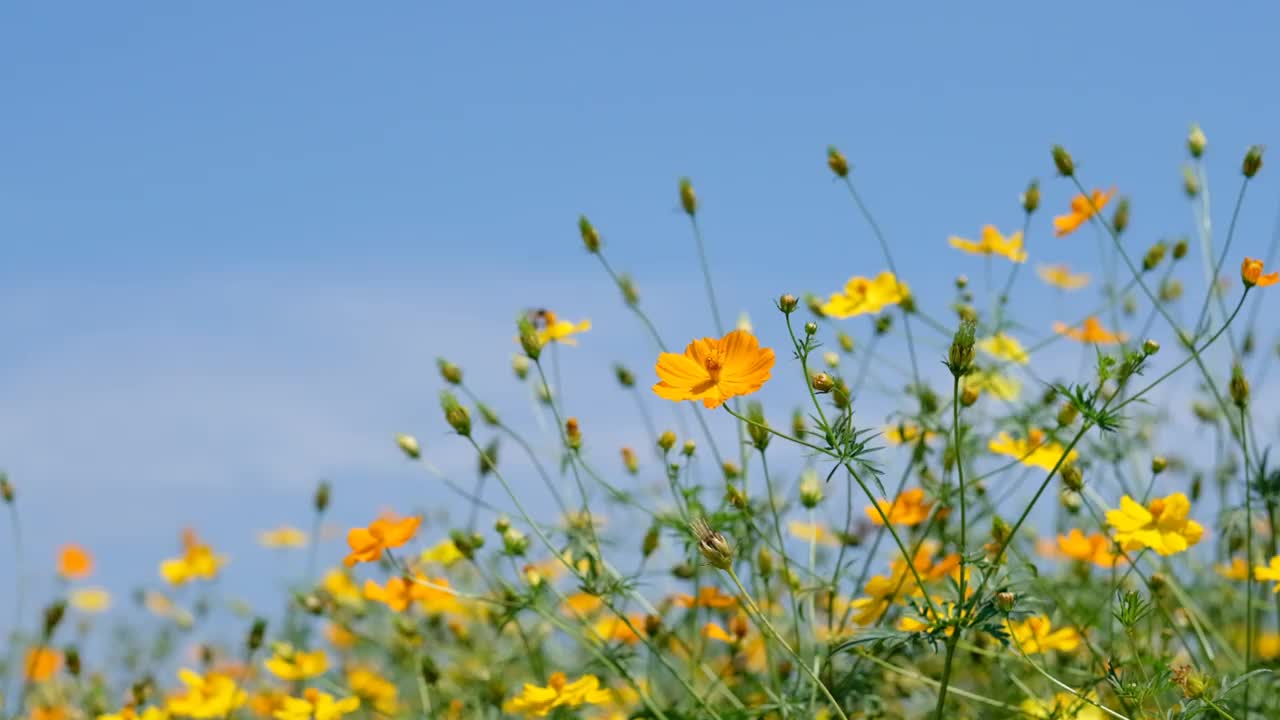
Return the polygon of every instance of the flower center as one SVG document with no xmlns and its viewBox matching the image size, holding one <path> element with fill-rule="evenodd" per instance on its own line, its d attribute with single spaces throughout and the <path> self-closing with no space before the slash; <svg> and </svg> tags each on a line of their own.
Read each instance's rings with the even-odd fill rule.
<svg viewBox="0 0 1280 720">
<path fill-rule="evenodd" d="M 564 673 L 560 672 L 554 672 L 549 679 L 549 686 L 557 692 L 561 692 L 567 683 L 567 679 Z"/>
<path fill-rule="evenodd" d="M 713 381 L 718 381 L 720 373 L 723 367 L 723 360 L 719 352 L 708 354 L 704 361 L 704 365 L 710 376 Z"/>
</svg>

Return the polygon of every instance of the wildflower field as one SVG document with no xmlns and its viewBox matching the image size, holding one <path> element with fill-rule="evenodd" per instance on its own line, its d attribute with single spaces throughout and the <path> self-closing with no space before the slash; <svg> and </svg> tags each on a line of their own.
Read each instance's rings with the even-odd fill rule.
<svg viewBox="0 0 1280 720">
<path fill-rule="evenodd" d="M 848 204 L 848 235 L 873 262 L 823 258 L 851 277 L 839 288 L 753 288 L 774 300 L 775 314 L 736 322 L 716 294 L 735 280 L 713 262 L 733 244 L 703 231 L 704 209 L 691 179 L 673 186 L 673 201 L 688 221 L 687 257 L 671 260 L 698 269 L 703 282 L 682 300 L 706 330 L 696 337 L 674 337 L 647 313 L 639 279 L 617 269 L 604 223 L 566 217 L 564 242 L 581 243 L 583 265 L 609 277 L 618 295 L 553 309 L 511 306 L 511 330 L 488 345 L 512 356 L 510 377 L 472 378 L 462 354 L 438 359 L 438 424 L 387 438 L 387 451 L 422 469 L 424 504 L 450 508 L 448 515 L 395 506 L 323 543 L 327 515 L 355 486 L 317 485 L 309 525 L 262 532 L 259 543 L 305 557 L 306 574 L 271 607 L 244 607 L 219 584 L 237 565 L 200 534 L 200 516 L 132 597 L 113 597 L 95 584 L 95 549 L 68 542 L 55 558 L 23 557 L 22 527 L 54 520 L 24 513 L 22 476 L 0 481 L 19 564 L 58 575 L 55 594 L 34 596 L 20 578 L 5 589 L 17 602 L 0 674 L 3 716 L 34 720 L 441 718 L 677 719 L 812 718 L 1280 719 L 1280 469 L 1269 455 L 1280 427 L 1264 380 L 1277 355 L 1275 241 L 1234 235 L 1250 184 L 1264 170 L 1261 146 L 1243 151 L 1237 176 L 1218 183 L 1218 217 L 1209 209 L 1205 134 L 1194 126 L 1186 139 L 1183 187 L 1195 225 L 1162 239 L 1130 233 L 1131 202 L 1143 189 L 1114 187 L 1058 145 L 1027 161 L 1030 184 L 1004 191 L 989 224 L 931 240 L 929 258 L 908 257 L 859 191 L 874 181 L 834 147 L 813 168 L 832 177 L 831 203 Z M 631 447 L 604 447 L 583 412 L 607 391 L 561 370 L 561 356 L 593 341 L 590 309 L 608 301 L 626 308 L 653 350 L 615 365 L 612 395 L 635 407 Z M 951 263 L 982 272 L 982 279 L 956 275 L 949 303 L 927 308 L 911 291 L 921 263 Z M 425 438 L 473 452 L 475 472 L 456 476 L 436 469 Z M 1029 286 L 1055 296 L 1057 321 L 1046 327 L 1023 320 Z M 1096 264 L 1069 268 L 1054 257 L 1067 242 L 1097 243 Z M 498 382 L 524 386 L 529 406 L 496 407 L 485 396 Z M 868 413 L 859 398 L 873 390 L 893 399 L 891 413 Z M 109 633 L 106 652 L 80 652 L 88 637 Z"/>
</svg>

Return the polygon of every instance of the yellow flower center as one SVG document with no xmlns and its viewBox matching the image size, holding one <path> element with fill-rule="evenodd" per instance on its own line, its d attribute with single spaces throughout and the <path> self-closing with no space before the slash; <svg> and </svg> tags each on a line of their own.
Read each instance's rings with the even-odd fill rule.
<svg viewBox="0 0 1280 720">
<path fill-rule="evenodd" d="M 1162 514 L 1165 507 L 1165 503 L 1164 499 L 1158 498 L 1153 500 L 1152 500 L 1148 508 L 1152 515 L 1158 517 Z"/>
</svg>

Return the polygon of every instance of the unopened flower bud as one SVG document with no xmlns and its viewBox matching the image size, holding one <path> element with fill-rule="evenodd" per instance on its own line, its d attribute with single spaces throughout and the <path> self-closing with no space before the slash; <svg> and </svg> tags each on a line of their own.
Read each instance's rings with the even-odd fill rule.
<svg viewBox="0 0 1280 720">
<path fill-rule="evenodd" d="M 638 291 L 632 278 L 626 274 L 619 275 L 618 283 L 619 289 L 622 293 L 625 304 L 629 307 L 636 307 L 640 299 Z"/>
<path fill-rule="evenodd" d="M 1011 537 L 1012 529 L 1005 520 L 998 516 L 994 516 L 992 522 L 991 537 L 994 542 L 1001 545 L 1007 544 Z"/>
<path fill-rule="evenodd" d="M 829 392 L 835 385 L 834 379 L 828 374 L 824 372 L 819 372 L 812 375 L 811 380 L 811 386 L 817 392 L 822 393 Z"/>
<path fill-rule="evenodd" d="M 1200 158 L 1203 154 L 1207 145 L 1207 139 L 1199 124 L 1192 124 L 1187 137 L 1187 145 L 1190 155 L 1194 158 Z"/>
<path fill-rule="evenodd" d="M 874 331 L 876 335 L 881 336 L 886 335 L 892 326 L 892 315 L 887 314 L 883 314 L 876 318 L 874 326 Z"/>
<path fill-rule="evenodd" d="M 1149 248 L 1144 257 L 1143 266 L 1143 271 L 1150 271 L 1156 268 L 1162 261 L 1166 254 L 1167 248 L 1164 242 L 1157 242 Z"/>
<path fill-rule="evenodd" d="M 1083 478 L 1083 474 L 1078 465 L 1074 463 L 1069 463 L 1063 465 L 1060 469 L 1060 473 L 1064 486 L 1073 491 L 1078 493 L 1084 488 Z"/>
<path fill-rule="evenodd" d="M 477 403 L 477 410 L 487 426 L 495 427 L 501 424 L 500 418 L 492 408 L 483 403 Z"/>
<path fill-rule="evenodd" d="M 512 527 L 503 532 L 501 536 L 503 543 L 503 550 L 505 554 L 514 557 L 519 557 L 524 555 L 528 548 L 530 542 L 528 537 L 520 531 Z"/>
<path fill-rule="evenodd" d="M 423 654 L 419 664 L 419 674 L 427 686 L 434 686 L 438 681 L 440 676 L 437 668 L 434 662 L 430 656 Z"/>
<path fill-rule="evenodd" d="M 246 639 L 246 647 L 251 653 L 262 647 L 264 640 L 267 622 L 264 618 L 256 618 L 253 622 Z"/>
<path fill-rule="evenodd" d="M 1167 459 L 1163 456 L 1154 456 L 1151 461 L 1151 470 L 1154 475 L 1157 475 L 1165 471 L 1168 465 Z"/>
<path fill-rule="evenodd" d="M 837 341 L 842 351 L 846 353 L 853 353 L 855 348 L 854 338 L 842 331 L 837 334 Z"/>
<path fill-rule="evenodd" d="M 840 356 L 836 352 L 828 351 L 823 354 L 823 362 L 830 368 L 834 369 L 839 366 Z"/>
<path fill-rule="evenodd" d="M 397 444 L 407 457 L 414 460 L 420 459 L 421 449 L 419 444 L 415 437 L 405 434 L 397 434 L 395 437 Z"/>
<path fill-rule="evenodd" d="M 461 383 L 463 378 L 462 370 L 456 365 L 443 358 L 438 358 L 437 363 L 439 371 L 443 379 L 450 384 L 457 385 Z"/>
<path fill-rule="evenodd" d="M 844 155 L 834 146 L 828 146 L 827 161 L 829 167 L 836 176 L 842 178 L 846 178 L 849 172 L 849 165 Z"/>
<path fill-rule="evenodd" d="M 803 437 L 807 431 L 807 422 L 805 416 L 801 410 L 798 409 L 793 412 L 792 419 L 792 434 L 798 438 Z"/>
<path fill-rule="evenodd" d="M 543 345 L 541 340 L 533 323 L 526 317 L 522 316 L 518 322 L 518 336 L 520 344 L 526 355 L 531 360 L 537 361 L 540 355 Z"/>
<path fill-rule="evenodd" d="M 811 321 L 806 323 L 804 327 L 804 331 L 807 336 L 812 336 L 817 333 L 818 327 L 816 323 Z"/>
<path fill-rule="evenodd" d="M 0 472 L 0 498 L 7 504 L 12 504 L 15 498 L 15 490 L 6 473 Z"/>
<path fill-rule="evenodd" d="M 1246 407 L 1248 403 L 1250 391 L 1249 384 L 1244 376 L 1242 366 L 1238 363 L 1234 363 L 1232 370 L 1232 374 L 1229 386 L 1230 395 L 1235 405 L 1240 408 Z"/>
<path fill-rule="evenodd" d="M 1183 166 L 1183 189 L 1188 198 L 1194 198 L 1198 196 L 1202 188 L 1199 177 L 1195 170 L 1189 166 Z"/>
<path fill-rule="evenodd" d="M 63 652 L 66 669 L 71 676 L 77 678 L 80 676 L 82 668 L 80 655 L 77 646 L 67 646 Z"/>
<path fill-rule="evenodd" d="M 326 510 L 330 503 L 331 497 L 331 484 L 327 481 L 321 481 L 317 486 L 313 499 L 313 505 L 317 513 L 322 513 Z"/>
<path fill-rule="evenodd" d="M 797 297 L 791 294 L 783 294 L 778 301 L 778 307 L 780 311 L 786 314 L 790 314 L 797 308 L 799 301 Z"/>
<path fill-rule="evenodd" d="M 634 387 L 635 382 L 635 376 L 630 370 L 621 364 L 614 365 L 614 368 L 616 377 L 620 385 L 626 388 Z"/>
<path fill-rule="evenodd" d="M 677 437 L 673 431 L 666 430 L 659 436 L 657 444 L 665 453 L 671 451 L 677 441 Z"/>
<path fill-rule="evenodd" d="M 704 518 L 700 517 L 693 520 L 690 525 L 690 529 L 697 542 L 698 548 L 703 557 L 713 566 L 721 570 L 728 570 L 733 562 L 733 547 L 722 534 L 712 529 Z"/>
<path fill-rule="evenodd" d="M 739 478 L 741 475 L 741 469 L 736 463 L 727 460 L 722 463 L 722 470 L 725 480 L 733 480 Z"/>
<path fill-rule="evenodd" d="M 1008 591 L 1003 591 L 996 594 L 996 603 L 998 608 L 1002 611 L 1007 613 L 1012 610 L 1016 602 L 1016 595 Z"/>
<path fill-rule="evenodd" d="M 1074 163 L 1072 158 L 1068 152 L 1060 145 L 1055 145 L 1052 149 L 1052 155 L 1054 164 L 1059 174 L 1065 177 L 1071 177 L 1074 173 Z"/>
<path fill-rule="evenodd" d="M 43 637 L 50 637 L 61 622 L 64 617 L 66 609 L 66 601 L 58 600 L 46 607 L 44 611 L 43 622 Z"/>
<path fill-rule="evenodd" d="M 966 374 L 972 369 L 974 354 L 976 323 L 966 319 L 960 325 L 955 334 L 949 351 L 947 364 L 953 375 L 958 378 Z"/>
<path fill-rule="evenodd" d="M 478 473 L 480 477 L 484 477 L 497 469 L 499 447 L 497 438 L 495 436 L 478 455 Z"/>
<path fill-rule="evenodd" d="M 1262 161 L 1263 147 L 1258 145 L 1252 145 L 1247 151 L 1242 164 L 1242 172 L 1246 178 L 1251 178 L 1255 176 L 1262 166 Z"/>
<path fill-rule="evenodd" d="M 1155 339 L 1147 338 L 1143 344 L 1143 352 L 1147 355 L 1154 355 L 1158 353 L 1160 349 L 1160 344 Z"/>
<path fill-rule="evenodd" d="M 527 377 L 529 370 L 529 361 L 527 357 L 522 355 L 516 355 L 512 357 L 512 369 L 518 379 L 523 380 Z"/>
<path fill-rule="evenodd" d="M 581 238 L 587 250 L 592 253 L 598 253 L 601 245 L 600 236 L 595 228 L 585 215 L 580 215 L 579 222 L 579 227 Z"/>
<path fill-rule="evenodd" d="M 979 390 L 971 386 L 965 386 L 962 390 L 960 396 L 960 402 L 963 407 L 970 407 L 976 403 L 980 396 Z"/>
<path fill-rule="evenodd" d="M 681 452 L 686 457 L 692 457 L 696 451 L 696 444 L 694 440 L 690 439 L 684 442 Z"/>
<path fill-rule="evenodd" d="M 727 482 L 726 487 L 725 497 L 728 503 L 739 510 L 745 510 L 748 506 L 748 499 L 742 490 L 735 485 Z"/>
<path fill-rule="evenodd" d="M 1067 401 L 1060 406 L 1057 416 L 1057 422 L 1060 427 L 1065 427 L 1070 425 L 1074 422 L 1078 415 L 1078 409 L 1073 402 Z"/>
<path fill-rule="evenodd" d="M 757 569 L 762 578 L 768 579 L 772 574 L 774 567 L 773 556 L 768 547 L 762 544 L 757 553 Z"/>
<path fill-rule="evenodd" d="M 500 534 L 505 533 L 511 526 L 510 518 L 505 515 L 501 515 L 495 520 L 494 527 L 495 531 Z"/>
<path fill-rule="evenodd" d="M 815 316 L 820 318 L 825 317 L 825 313 L 823 310 L 823 300 L 815 295 L 811 294 L 806 294 L 804 299 L 807 309 Z"/>
<path fill-rule="evenodd" d="M 693 217 L 696 214 L 698 206 L 697 198 L 690 179 L 686 177 L 681 179 L 679 185 L 679 190 L 681 205 L 685 213 Z"/>
<path fill-rule="evenodd" d="M 447 422 L 460 436 L 469 437 L 471 432 L 471 421 L 469 411 L 459 403 L 454 395 L 448 392 L 441 392 L 441 405 Z"/>
<path fill-rule="evenodd" d="M 1029 215 L 1035 212 L 1038 208 L 1040 201 L 1040 191 L 1038 181 L 1033 179 L 1028 185 L 1026 189 L 1020 196 L 1020 201 L 1025 212 Z"/>
<path fill-rule="evenodd" d="M 747 411 L 747 417 L 749 421 L 747 425 L 747 431 L 753 446 L 758 450 L 763 452 L 767 447 L 771 439 L 767 421 L 764 415 L 763 406 L 757 401 L 753 401 L 748 404 Z"/>
<path fill-rule="evenodd" d="M 1119 199 L 1114 211 L 1112 223 L 1114 229 L 1117 234 L 1122 233 L 1126 230 L 1130 219 L 1130 201 L 1126 196 Z"/>
<path fill-rule="evenodd" d="M 634 451 L 629 447 L 622 447 L 621 452 L 624 466 L 628 472 L 633 475 L 638 472 L 638 459 Z"/>
<path fill-rule="evenodd" d="M 822 486 L 815 471 L 810 470 L 806 472 L 802 478 L 799 488 L 799 492 L 802 505 L 807 509 L 811 509 L 817 506 L 823 499 L 824 495 Z"/>
<path fill-rule="evenodd" d="M 646 636 L 653 637 L 659 634 L 662 629 L 662 619 L 659 615 L 649 614 L 644 617 L 644 629 Z"/>
<path fill-rule="evenodd" d="M 1189 248 L 1189 240 L 1185 237 L 1180 238 L 1174 243 L 1172 251 L 1172 256 L 1174 260 L 1181 260 L 1187 255 Z"/>
<path fill-rule="evenodd" d="M 642 541 L 642 553 L 645 558 L 649 557 L 658 548 L 660 537 L 660 532 L 658 526 L 651 526 L 646 532 Z"/>
<path fill-rule="evenodd" d="M 569 417 L 565 423 L 565 439 L 568 447 L 575 450 L 580 449 L 582 442 L 582 435 L 577 417 Z"/>
</svg>

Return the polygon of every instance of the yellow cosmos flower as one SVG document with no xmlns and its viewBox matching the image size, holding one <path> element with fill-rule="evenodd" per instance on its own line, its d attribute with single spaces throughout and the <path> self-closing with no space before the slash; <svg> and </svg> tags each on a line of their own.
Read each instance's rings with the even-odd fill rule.
<svg viewBox="0 0 1280 720">
<path fill-rule="evenodd" d="M 172 585 L 179 586 L 196 579 L 213 580 L 227 561 L 226 556 L 215 553 L 211 547 L 199 540 L 193 531 L 188 530 L 183 532 L 183 542 L 184 550 L 181 556 L 163 561 L 160 566 L 160 575 Z"/>
<path fill-rule="evenodd" d="M 1273 285 L 1280 281 L 1280 270 L 1263 276 L 1264 263 L 1260 260 L 1245 256 L 1241 269 L 1242 280 L 1247 287 L 1265 287 Z"/>
<path fill-rule="evenodd" d="M 548 686 L 542 687 L 526 683 L 518 695 L 507 700 L 503 705 L 504 712 L 522 715 L 527 718 L 532 717 L 544 717 L 557 708 L 573 708 L 585 705 L 601 705 L 611 701 L 611 691 L 600 688 L 598 678 L 593 675 L 585 675 L 571 683 L 563 672 L 557 672 L 552 674 L 548 680 Z"/>
<path fill-rule="evenodd" d="M 1026 699 L 1019 707 L 1027 715 L 1034 718 L 1046 720 L 1107 720 L 1107 715 L 1099 708 L 1087 701 L 1072 694 L 1063 692 L 1056 694 L 1051 701 L 1043 701 L 1035 699 Z"/>
<path fill-rule="evenodd" d="M 883 525 L 882 513 L 886 516 L 891 524 L 898 525 L 914 526 L 926 521 L 930 514 L 933 504 L 925 500 L 925 491 L 921 488 L 913 488 L 903 492 L 892 502 L 886 499 L 875 501 L 881 512 L 877 512 L 876 507 L 869 506 L 865 508 L 865 512 L 874 525 Z"/>
<path fill-rule="evenodd" d="M 812 542 L 825 545 L 838 546 L 840 541 L 827 527 L 818 524 L 793 521 L 788 524 L 788 531 L 791 536 L 806 542 Z"/>
<path fill-rule="evenodd" d="M 69 603 L 79 611 L 90 614 L 95 614 L 105 612 L 110 608 L 111 600 L 110 592 L 101 587 L 88 587 L 74 590 L 69 595 Z"/>
<path fill-rule="evenodd" d="M 1004 333 L 998 333 L 990 337 L 982 340 L 976 344 L 979 349 L 997 358 L 1018 364 L 1024 365 L 1029 362 L 1029 355 L 1018 340 L 1011 336 Z"/>
<path fill-rule="evenodd" d="M 1080 644 L 1081 638 L 1078 632 L 1072 628 L 1053 630 L 1051 621 L 1045 616 L 1028 617 L 1025 621 L 1006 621 L 1005 627 L 1015 645 L 1027 654 L 1037 654 L 1057 650 L 1067 652 L 1075 650 Z"/>
<path fill-rule="evenodd" d="M 991 452 L 1015 458 L 1025 465 L 1052 471 L 1062 457 L 1065 448 L 1059 443 L 1049 440 L 1043 431 L 1032 428 L 1026 438 L 1012 438 L 1008 432 L 1002 432 L 995 438 L 990 441 L 988 447 Z M 1079 455 L 1078 451 L 1073 449 L 1063 461 L 1064 465 L 1075 461 Z"/>
<path fill-rule="evenodd" d="M 980 393 L 985 392 L 1003 400 L 1014 400 L 1018 398 L 1021 392 L 1022 384 L 1018 379 L 989 370 L 975 369 L 963 378 L 964 387 Z"/>
<path fill-rule="evenodd" d="M 309 652 L 297 650 L 288 644 L 280 643 L 274 647 L 273 656 L 264 662 L 264 667 L 278 678 L 285 680 L 304 680 L 323 674 L 328 668 L 328 658 L 322 649 Z"/>
<path fill-rule="evenodd" d="M 230 676 L 222 673 L 211 672 L 203 676 L 189 669 L 180 669 L 178 678 L 186 687 L 183 691 L 169 698 L 165 708 L 171 714 L 206 720 L 213 718 L 223 718 L 246 703 L 247 695 Z"/>
<path fill-rule="evenodd" d="M 326 640 L 335 648 L 341 650 L 346 650 L 354 647 L 358 639 L 355 633 L 338 623 L 330 622 L 325 625 L 322 631 Z"/>
<path fill-rule="evenodd" d="M 447 567 L 464 558 L 462 553 L 451 539 L 446 539 L 423 551 L 418 560 L 424 564 L 438 564 Z"/>
<path fill-rule="evenodd" d="M 1203 527 L 1187 517 L 1190 510 L 1190 502 L 1183 493 L 1175 493 L 1163 498 L 1154 499 L 1145 508 L 1126 495 L 1121 498 L 1121 508 L 1107 511 L 1107 522 L 1115 531 L 1115 540 L 1127 551 L 1149 548 L 1158 554 L 1167 556 L 1181 552 L 1198 543 L 1204 532 Z"/>
<path fill-rule="evenodd" d="M 1242 557 L 1237 556 L 1232 558 L 1229 565 L 1219 564 L 1215 564 L 1215 572 L 1219 575 L 1227 579 L 1235 581 L 1246 581 L 1249 577 L 1249 566 L 1247 561 Z"/>
<path fill-rule="evenodd" d="M 1104 192 L 1099 189 L 1093 190 L 1090 196 L 1077 195 L 1071 200 L 1070 210 L 1067 214 L 1056 216 L 1053 220 L 1056 237 L 1063 237 L 1075 231 L 1105 207 L 1115 192 L 1114 188 Z"/>
<path fill-rule="evenodd" d="M 893 425 L 885 426 L 881 436 L 891 445 L 900 445 L 904 443 L 913 443 L 921 437 L 922 428 L 918 425 L 903 422 Z M 924 441 L 928 442 L 938 437 L 939 433 L 932 431 L 924 431 Z"/>
<path fill-rule="evenodd" d="M 1088 562 L 1103 568 L 1111 568 L 1119 562 L 1125 562 L 1122 554 L 1113 552 L 1113 542 L 1107 537 L 1099 533 L 1093 533 L 1087 536 L 1079 529 L 1071 529 L 1067 535 L 1061 535 L 1057 537 L 1058 548 L 1066 557 L 1083 562 Z"/>
<path fill-rule="evenodd" d="M 1256 641 L 1257 657 L 1264 661 L 1274 660 L 1280 658 L 1280 632 L 1265 632 L 1260 634 Z"/>
<path fill-rule="evenodd" d="M 1255 566 L 1254 571 L 1254 576 L 1256 580 L 1264 582 L 1273 580 L 1276 584 L 1272 591 L 1280 594 L 1280 554 L 1270 559 L 1269 565 L 1263 565 Z"/>
<path fill-rule="evenodd" d="M 634 613 L 627 616 L 625 622 L 623 618 L 614 616 L 603 618 L 594 623 L 592 627 L 595 635 L 607 642 L 614 642 L 629 645 L 635 645 L 641 640 L 637 630 L 643 626 L 645 621 L 643 614 Z"/>
<path fill-rule="evenodd" d="M 332 599 L 344 605 L 359 607 L 364 604 L 360 589 L 355 583 L 351 575 L 342 568 L 334 568 L 327 572 L 322 580 L 321 587 Z"/>
<path fill-rule="evenodd" d="M 259 544 L 267 548 L 305 548 L 308 541 L 307 533 L 297 528 L 285 526 L 276 529 L 261 532 L 257 535 Z"/>
<path fill-rule="evenodd" d="M 378 713 L 387 716 L 394 716 L 398 711 L 399 706 L 398 695 L 398 690 L 396 685 L 371 668 L 358 666 L 347 671 L 347 681 L 352 693 Z"/>
<path fill-rule="evenodd" d="M 660 354 L 655 370 L 661 381 L 652 387 L 653 392 L 662 398 L 675 401 L 701 400 L 706 408 L 716 409 L 729 398 L 755 393 L 769 379 L 775 359 L 773 349 L 760 347 L 758 340 L 750 333 L 735 329 L 720 339 L 704 338 L 690 342 L 683 354 L 665 353 Z"/>
<path fill-rule="evenodd" d="M 1027 259 L 1027 252 L 1022 248 L 1023 236 L 1022 231 L 1017 231 L 1007 238 L 993 225 L 986 225 L 982 228 L 979 242 L 955 236 L 951 236 L 948 241 L 951 246 L 971 254 L 986 255 L 998 255 L 1006 258 L 1016 263 L 1022 263 Z"/>
<path fill-rule="evenodd" d="M 1053 328 L 1055 332 L 1081 342 L 1104 345 L 1121 343 L 1128 339 L 1128 334 L 1123 332 L 1116 333 L 1108 330 L 1102 325 L 1096 316 L 1090 316 L 1084 320 L 1082 326 L 1078 328 L 1067 325 L 1061 322 L 1053 322 Z"/>
<path fill-rule="evenodd" d="M 827 302 L 820 307 L 824 316 L 836 318 L 846 318 L 860 315 L 877 313 L 889 305 L 899 304 L 911 295 L 908 286 L 900 281 L 890 271 L 884 271 L 873 279 L 857 276 L 851 278 L 846 284 L 843 292 L 832 294 Z"/>
<path fill-rule="evenodd" d="M 576 345 L 577 341 L 571 336 L 591 330 L 591 324 L 589 320 L 585 320 L 575 323 L 559 319 L 554 312 L 547 310 L 537 312 L 537 319 L 541 321 L 537 336 L 540 344 L 544 345 L 550 342 L 557 342 L 567 345 Z"/>
<path fill-rule="evenodd" d="M 860 625 L 870 625 L 877 621 L 894 602 L 903 603 L 908 596 L 923 597 L 924 591 L 915 580 L 917 573 L 923 582 L 927 583 L 953 575 L 958 578 L 960 556 L 956 552 L 937 560 L 933 557 L 939 546 L 934 542 L 927 542 L 922 544 L 909 565 L 901 558 L 895 559 L 890 566 L 890 575 L 874 575 L 865 585 L 863 591 L 867 595 L 850 602 L 854 611 L 853 620 Z"/>
<path fill-rule="evenodd" d="M 566 597 L 562 609 L 567 615 L 574 616 L 587 615 L 593 613 L 603 605 L 603 601 L 599 596 L 583 592 L 579 592 Z"/>
<path fill-rule="evenodd" d="M 400 517 L 393 514 L 386 514 L 372 522 L 368 527 L 353 528 L 348 531 L 347 540 L 351 551 L 344 560 L 344 564 L 349 568 L 360 562 L 372 562 L 378 560 L 386 550 L 401 547 L 415 536 L 421 523 L 421 516 Z"/>
<path fill-rule="evenodd" d="M 282 705 L 274 714 L 275 720 L 336 720 L 359 709 L 360 701 L 358 697 L 350 697 L 339 700 L 328 694 L 313 688 L 307 688 L 300 697 L 287 697 L 283 699 Z"/>
<path fill-rule="evenodd" d="M 706 638 L 729 644 L 733 644 L 738 640 L 719 624 L 714 622 L 709 622 L 702 628 L 702 635 Z"/>
</svg>

